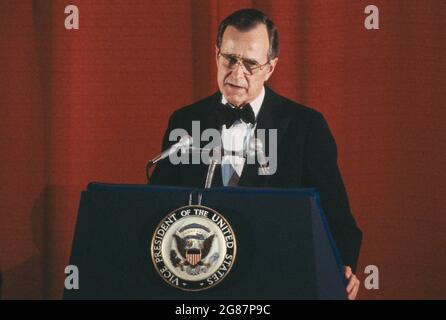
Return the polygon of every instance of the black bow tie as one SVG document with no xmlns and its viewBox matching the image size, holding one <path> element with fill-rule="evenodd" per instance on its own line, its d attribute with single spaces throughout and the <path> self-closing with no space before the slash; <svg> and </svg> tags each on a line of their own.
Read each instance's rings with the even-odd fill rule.
<svg viewBox="0 0 446 320">
<path fill-rule="evenodd" d="M 241 120 L 248 124 L 249 123 L 255 124 L 255 115 L 253 110 L 249 103 L 243 107 L 237 108 L 232 107 L 228 104 L 220 104 L 217 109 L 217 115 L 219 119 L 221 125 L 226 125 L 226 128 L 230 128 L 236 120 Z"/>
</svg>

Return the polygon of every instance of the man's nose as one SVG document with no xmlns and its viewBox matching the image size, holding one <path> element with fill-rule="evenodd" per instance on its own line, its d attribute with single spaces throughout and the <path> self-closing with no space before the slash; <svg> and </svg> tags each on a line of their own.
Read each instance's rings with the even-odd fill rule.
<svg viewBox="0 0 446 320">
<path fill-rule="evenodd" d="M 238 61 L 233 70 L 234 75 L 238 78 L 243 77 L 244 77 L 245 71 L 243 64 L 239 61 Z"/>
</svg>

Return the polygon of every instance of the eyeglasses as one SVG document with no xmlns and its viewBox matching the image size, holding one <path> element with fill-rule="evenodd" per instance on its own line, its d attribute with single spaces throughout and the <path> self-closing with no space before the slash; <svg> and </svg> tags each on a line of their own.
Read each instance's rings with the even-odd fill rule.
<svg viewBox="0 0 446 320">
<path fill-rule="evenodd" d="M 218 52 L 218 56 L 223 58 L 222 61 L 223 66 L 229 69 L 235 69 L 236 65 L 240 65 L 241 66 L 244 73 L 244 74 L 248 75 L 252 75 L 257 72 L 261 70 L 265 66 L 270 63 L 270 59 L 264 64 L 260 64 L 256 61 L 252 59 L 246 59 L 234 54 L 229 54 Z"/>
</svg>

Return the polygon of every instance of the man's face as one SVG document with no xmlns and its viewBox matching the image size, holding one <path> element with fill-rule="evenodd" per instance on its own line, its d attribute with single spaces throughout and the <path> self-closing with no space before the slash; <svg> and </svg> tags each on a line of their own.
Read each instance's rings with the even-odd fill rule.
<svg viewBox="0 0 446 320">
<path fill-rule="evenodd" d="M 242 58 L 250 63 L 253 62 L 262 65 L 268 62 L 269 39 L 266 26 L 259 23 L 256 27 L 246 32 L 242 32 L 231 26 L 227 27 L 224 33 L 220 49 L 216 48 L 217 72 L 217 78 L 220 91 L 232 105 L 239 107 L 251 102 L 260 94 L 264 83 L 272 74 L 278 59 L 276 58 L 261 68 L 254 69 L 251 75 L 242 64 L 240 59 L 233 67 L 228 67 L 228 62 L 221 54 L 228 56 Z"/>
</svg>

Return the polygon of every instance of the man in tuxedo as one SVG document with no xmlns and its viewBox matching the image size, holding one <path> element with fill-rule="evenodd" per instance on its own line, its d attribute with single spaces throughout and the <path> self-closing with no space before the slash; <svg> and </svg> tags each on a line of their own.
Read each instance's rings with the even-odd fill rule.
<svg viewBox="0 0 446 320">
<path fill-rule="evenodd" d="M 264 84 L 273 73 L 278 61 L 279 47 L 277 31 L 273 22 L 260 11 L 252 9 L 245 9 L 233 13 L 222 21 L 218 30 L 216 46 L 217 79 L 219 91 L 211 96 L 174 112 L 170 119 L 163 143 L 163 150 L 168 148 L 177 141 L 169 141 L 169 134 L 172 130 L 180 128 L 192 135 L 192 121 L 200 121 L 200 130 L 211 129 L 220 130 L 222 146 L 225 153 L 213 179 L 213 185 L 279 188 L 299 188 L 314 187 L 319 191 L 322 205 L 341 255 L 348 284 L 346 289 L 349 299 L 355 299 L 360 283 L 354 273 L 356 267 L 362 235 L 351 213 L 345 189 L 337 164 L 337 151 L 334 139 L 324 118 L 319 112 L 291 101 L 277 94 Z M 208 168 L 208 164 L 172 164 L 168 158 L 158 163 L 149 182 L 155 185 L 171 185 L 193 187 L 204 187 Z M 251 164 L 239 156 L 240 152 L 246 149 L 250 139 L 258 129 L 277 129 L 277 170 L 271 175 L 260 175 L 258 171 L 259 163 Z M 266 154 L 269 144 L 265 143 Z"/>
</svg>

